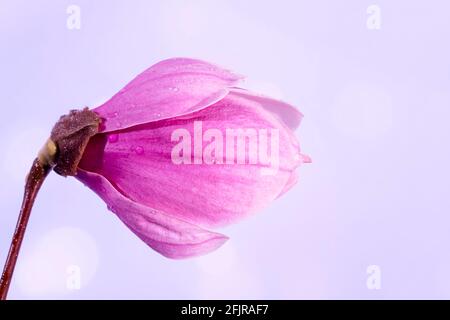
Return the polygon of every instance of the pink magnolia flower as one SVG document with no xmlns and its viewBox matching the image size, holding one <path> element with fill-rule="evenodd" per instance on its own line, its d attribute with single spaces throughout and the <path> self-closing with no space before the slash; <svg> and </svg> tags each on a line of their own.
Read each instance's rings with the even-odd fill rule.
<svg viewBox="0 0 450 320">
<path fill-rule="evenodd" d="M 309 157 L 301 154 L 298 142 L 293 133 L 300 123 L 302 114 L 288 104 L 235 87 L 241 77 L 206 62 L 190 59 L 181 58 L 162 61 L 143 72 L 104 104 L 94 109 L 72 110 L 68 115 L 62 116 L 53 128 L 50 137 L 34 161 L 26 180 L 23 202 L 0 282 L 0 300 L 6 299 L 22 242 L 35 198 L 46 177 L 52 170 L 63 176 L 74 176 L 98 194 L 115 214 L 140 238 L 156 251 L 169 258 L 184 258 L 207 253 L 217 248 L 227 240 L 226 236 L 205 229 L 232 223 L 260 209 L 290 189 L 297 181 L 295 170 L 301 163 L 310 162 Z"/>
<path fill-rule="evenodd" d="M 235 87 L 242 77 L 211 64 L 199 60 L 176 58 L 160 62 L 140 74 L 107 102 L 93 110 L 101 119 L 100 130 L 89 141 L 78 165 L 76 177 L 100 196 L 114 213 L 141 239 L 156 251 L 169 258 L 183 258 L 207 253 L 221 246 L 228 238 L 223 235 L 204 229 L 229 224 L 259 210 L 292 187 L 297 181 L 295 170 L 302 162 L 309 162 L 309 158 L 301 154 L 298 142 L 292 131 L 300 124 L 302 114 L 291 106 L 283 102 Z M 214 133 L 216 141 L 229 130 L 251 128 L 263 140 L 261 133 L 267 133 L 265 140 L 271 138 L 267 130 L 276 130 L 278 137 L 278 165 L 272 172 L 264 172 L 270 166 L 259 163 L 249 163 L 248 154 L 245 163 L 221 158 L 223 142 L 215 150 L 212 161 L 206 161 L 204 151 L 213 140 L 204 138 L 208 131 Z M 181 141 L 194 150 L 184 163 L 173 163 L 174 146 Z M 184 141 L 174 133 L 180 131 L 190 135 L 184 136 Z M 195 132 L 194 124 L 201 124 L 202 132 Z M 249 142 L 242 151 L 250 152 Z M 186 138 L 194 137 L 194 145 Z"/>
</svg>

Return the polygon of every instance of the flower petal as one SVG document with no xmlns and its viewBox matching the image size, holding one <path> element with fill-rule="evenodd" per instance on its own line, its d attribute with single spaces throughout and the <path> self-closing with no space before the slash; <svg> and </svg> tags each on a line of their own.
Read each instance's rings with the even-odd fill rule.
<svg viewBox="0 0 450 320">
<path fill-rule="evenodd" d="M 254 93 L 245 89 L 235 87 L 230 89 L 230 91 L 238 95 L 240 95 L 246 98 L 254 101 L 258 103 L 267 110 L 272 113 L 285 123 L 286 126 L 293 130 L 298 128 L 303 117 L 303 114 L 291 105 L 282 101 L 278 100 L 259 94 Z"/>
<path fill-rule="evenodd" d="M 98 135 L 91 139 L 80 164 L 81 168 L 98 173 L 110 180 L 124 194 L 135 201 L 190 222 L 204 226 L 219 226 L 234 222 L 248 214 L 259 210 L 264 207 L 278 196 L 288 181 L 292 172 L 301 162 L 299 145 L 292 131 L 257 102 L 241 95 L 230 93 L 227 97 L 210 107 L 185 116 L 147 124 L 112 133 Z M 226 129 L 252 129 L 259 134 L 266 132 L 267 141 L 264 145 L 269 149 L 277 134 L 279 138 L 278 148 L 270 153 L 272 162 L 249 163 L 249 143 L 245 145 L 246 163 L 226 164 Z M 173 148 L 179 141 L 172 141 L 172 135 L 176 132 L 187 132 L 192 140 L 192 150 L 198 148 L 198 139 L 193 126 L 201 123 L 204 135 L 214 129 L 223 136 L 223 155 L 216 153 L 209 163 L 193 164 L 202 159 L 201 150 L 205 151 L 210 142 L 203 142 L 199 156 L 192 151 L 192 164 L 174 164 L 172 156 Z M 259 146 L 258 157 L 260 161 L 262 141 L 258 135 Z"/>
<path fill-rule="evenodd" d="M 292 172 L 292 173 L 279 195 L 276 197 L 278 198 L 280 197 L 289 191 L 298 181 L 298 175 L 296 172 Z"/>
<path fill-rule="evenodd" d="M 79 169 L 76 178 L 82 182 L 99 195 L 107 204 L 109 209 L 115 213 L 134 233 L 156 251 L 167 257 L 176 259 L 183 258 L 205 254 L 216 249 L 222 245 L 228 238 L 220 234 L 207 231 L 184 221 L 170 216 L 162 212 L 132 201 L 122 194 L 104 177 L 98 174 Z"/>
<path fill-rule="evenodd" d="M 198 60 L 185 58 L 174 58 L 159 62 L 146 70 L 134 79 L 108 101 L 94 110 L 103 120 L 101 130 L 105 132 L 126 128 L 136 125 L 173 117 L 193 112 L 209 106 L 226 96 L 229 87 L 235 85 L 242 77 L 209 63 Z"/>
</svg>

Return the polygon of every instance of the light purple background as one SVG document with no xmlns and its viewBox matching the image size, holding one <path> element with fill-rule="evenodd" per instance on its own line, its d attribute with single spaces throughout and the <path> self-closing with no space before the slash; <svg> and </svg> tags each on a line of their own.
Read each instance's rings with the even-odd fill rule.
<svg viewBox="0 0 450 320">
<path fill-rule="evenodd" d="M 298 134 L 304 152 L 312 157 L 313 163 L 300 168 L 300 184 L 264 211 L 238 224 L 219 230 L 232 238 L 225 246 L 209 256 L 181 261 L 168 260 L 150 249 L 133 235 L 106 207 L 98 197 L 74 179 L 51 175 L 44 186 L 35 205 L 10 293 L 10 298 L 55 298 L 62 299 L 99 298 L 192 299 L 215 298 L 295 299 L 304 298 L 450 298 L 450 154 L 449 149 L 450 127 L 450 7 L 447 1 L 240 1 L 24 1 L 0 0 L 0 100 L 2 118 L 0 148 L 0 259 L 3 264 L 20 205 L 25 174 L 57 118 L 72 108 L 97 105 L 110 97 L 137 74 L 159 60 L 175 56 L 196 57 L 219 64 L 248 76 L 245 86 L 293 103 L 306 115 Z M 72 3 L 81 7 L 81 30 L 68 30 L 66 8 Z M 368 30 L 366 9 L 376 3 L 381 10 L 381 30 Z M 371 291 L 366 284 L 369 265 L 378 265 L 381 271 L 381 289 Z M 81 289 L 75 290 L 66 285 L 74 268 L 81 272 Z"/>
</svg>

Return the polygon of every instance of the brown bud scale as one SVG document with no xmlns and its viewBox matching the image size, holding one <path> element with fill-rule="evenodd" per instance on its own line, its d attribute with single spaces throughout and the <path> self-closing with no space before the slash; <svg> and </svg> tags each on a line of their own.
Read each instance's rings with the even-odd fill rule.
<svg viewBox="0 0 450 320">
<path fill-rule="evenodd" d="M 67 115 L 62 116 L 52 129 L 50 139 L 57 145 L 57 152 L 54 161 L 54 171 L 63 176 L 72 176 L 76 175 L 78 165 L 82 157 L 84 151 L 91 137 L 98 133 L 99 129 L 100 119 L 96 113 L 86 108 L 79 110 L 73 110 Z"/>
</svg>

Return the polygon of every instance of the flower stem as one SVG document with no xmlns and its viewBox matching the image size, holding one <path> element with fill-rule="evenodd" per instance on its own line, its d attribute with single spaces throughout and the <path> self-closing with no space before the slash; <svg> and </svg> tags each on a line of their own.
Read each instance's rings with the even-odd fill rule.
<svg viewBox="0 0 450 320">
<path fill-rule="evenodd" d="M 51 166 L 42 161 L 38 157 L 34 161 L 26 180 L 23 200 L 15 231 L 12 240 L 7 258 L 1 278 L 0 283 L 0 300 L 4 300 L 6 299 L 20 249 L 33 205 L 33 204 L 38 192 L 46 177 L 51 170 Z"/>
</svg>

